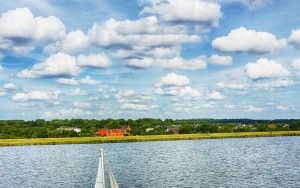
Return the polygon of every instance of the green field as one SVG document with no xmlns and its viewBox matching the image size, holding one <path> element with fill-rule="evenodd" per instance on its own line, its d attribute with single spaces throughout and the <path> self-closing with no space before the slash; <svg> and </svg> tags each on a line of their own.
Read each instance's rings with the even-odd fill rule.
<svg viewBox="0 0 300 188">
<path fill-rule="evenodd" d="M 107 143 L 130 142 L 158 141 L 177 140 L 185 140 L 208 139 L 234 138 L 258 137 L 262 137 L 285 136 L 300 136 L 300 131 L 277 131 L 275 132 L 252 132 L 230 133 L 211 133 L 189 134 L 185 134 L 163 135 L 157 135 L 137 136 L 115 137 L 83 137 L 61 138 L 44 138 L 22 139 L 0 139 L 0 146 L 13 146 L 34 145 L 45 145 L 68 144 L 84 144 Z"/>
</svg>

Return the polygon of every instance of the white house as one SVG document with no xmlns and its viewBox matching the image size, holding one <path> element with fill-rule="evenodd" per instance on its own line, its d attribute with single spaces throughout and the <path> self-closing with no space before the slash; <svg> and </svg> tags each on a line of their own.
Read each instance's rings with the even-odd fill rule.
<svg viewBox="0 0 300 188">
<path fill-rule="evenodd" d="M 81 131 L 81 128 L 73 127 L 61 127 L 56 130 L 63 130 L 70 131 L 74 131 L 78 133 L 82 132 Z"/>
</svg>

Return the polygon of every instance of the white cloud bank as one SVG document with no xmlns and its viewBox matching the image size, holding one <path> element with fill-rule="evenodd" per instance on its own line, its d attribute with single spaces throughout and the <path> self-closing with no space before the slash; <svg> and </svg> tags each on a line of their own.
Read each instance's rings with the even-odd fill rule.
<svg viewBox="0 0 300 188">
<path fill-rule="evenodd" d="M 266 6 L 271 4 L 274 1 L 272 0 L 237 0 L 239 1 L 244 5 L 250 9 L 251 10 L 255 10 Z"/>
<path fill-rule="evenodd" d="M 239 112 L 243 111 L 249 113 L 260 113 L 266 111 L 266 109 L 262 107 L 258 106 L 251 105 L 247 105 L 231 104 L 228 104 L 224 105 L 224 108 L 231 111 L 239 111 Z"/>
<path fill-rule="evenodd" d="M 225 52 L 247 52 L 264 53 L 268 53 L 278 49 L 283 48 L 287 45 L 285 39 L 277 39 L 273 34 L 266 32 L 258 32 L 254 30 L 249 30 L 243 27 L 241 27 L 231 31 L 227 36 L 218 37 L 212 41 L 212 47 L 217 50 Z"/>
<path fill-rule="evenodd" d="M 131 67 L 138 68 L 147 68 L 151 66 L 156 66 L 164 68 L 177 69 L 196 70 L 205 69 L 207 66 L 207 64 L 202 56 L 199 57 L 191 59 L 187 59 L 187 60 L 180 57 L 176 57 L 168 59 L 155 59 L 151 58 L 135 59 L 130 59 L 126 61 L 126 65 Z"/>
<path fill-rule="evenodd" d="M 132 49 L 137 48 L 143 48 L 159 46 L 171 46 L 185 42 L 196 42 L 200 40 L 199 36 L 195 35 L 187 35 L 187 31 L 184 27 L 180 26 L 171 26 L 165 25 L 159 22 L 156 17 L 152 16 L 148 17 L 135 20 L 128 20 L 118 21 L 114 19 L 110 19 L 105 22 L 100 24 L 96 23 L 91 28 L 88 33 L 94 43 L 99 46 L 104 47 L 110 47 L 121 46 L 128 47 Z"/>
<path fill-rule="evenodd" d="M 70 96 L 83 96 L 87 95 L 86 92 L 77 87 L 78 88 L 72 89 L 71 89 L 69 93 L 70 93 Z"/>
<path fill-rule="evenodd" d="M 88 32 L 89 37 L 92 45 L 102 48 L 113 49 L 112 55 L 117 58 L 128 59 L 128 65 L 132 65 L 132 67 L 144 68 L 151 64 L 151 65 L 158 64 L 149 61 L 159 60 L 164 66 L 168 66 L 163 59 L 171 59 L 180 56 L 181 44 L 184 43 L 197 42 L 201 40 L 201 36 L 190 33 L 187 27 L 180 25 L 171 25 L 161 22 L 154 16 L 147 17 L 134 20 L 123 20 L 119 21 L 114 19 L 110 19 L 102 23 L 95 23 Z"/>
<path fill-rule="evenodd" d="M 91 104 L 87 102 L 81 102 L 83 101 L 79 102 L 73 102 L 73 106 L 81 109 L 83 108 L 87 109 L 85 108 L 90 108 L 92 105 Z"/>
<path fill-rule="evenodd" d="M 280 105 L 276 106 L 276 109 L 282 111 L 292 111 L 296 110 L 295 106 L 293 105 Z"/>
<path fill-rule="evenodd" d="M 187 69 L 192 70 L 205 69 L 207 65 L 203 58 L 199 57 L 192 59 L 183 59 L 180 55 L 181 43 L 198 42 L 201 40 L 201 36 L 190 31 L 187 26 L 163 22 L 155 16 L 150 16 L 133 20 L 120 20 L 110 19 L 101 23 L 94 23 L 86 34 L 80 30 L 73 31 L 66 33 L 64 24 L 57 18 L 53 16 L 45 17 L 34 17 L 29 8 L 19 8 L 2 14 L 0 21 L 0 54 L 3 50 L 4 53 L 13 51 L 20 54 L 26 54 L 33 50 L 36 46 L 44 47 L 44 52 L 51 54 L 49 58 L 57 54 L 73 54 L 91 47 L 98 47 L 102 48 L 113 49 L 111 52 L 114 57 L 126 59 L 126 65 L 136 68 L 145 68 L 151 66 L 157 66 L 165 68 Z M 200 1 L 184 3 L 185 13 L 190 13 L 189 8 L 195 5 L 196 11 L 186 18 L 190 19 L 195 16 L 194 21 L 206 23 L 216 24 L 221 16 L 220 7 L 217 3 Z M 96 68 L 105 68 L 111 65 L 111 60 L 105 54 L 90 54 L 88 55 L 79 55 L 76 60 L 78 66 Z M 49 66 L 45 64 L 41 63 L 30 69 L 26 69 L 19 73 L 18 77 L 27 78 L 35 78 L 53 76 L 59 76 L 59 70 L 52 70 L 47 74 Z M 169 4 L 178 8 L 182 5 L 182 1 L 170 1 Z M 73 76 L 78 73 L 68 70 L 65 76 Z"/>
<path fill-rule="evenodd" d="M 272 4 L 273 0 L 216 0 L 217 2 L 222 3 L 240 3 L 246 7 L 250 10 L 256 10 L 262 8 L 271 4 Z"/>
<path fill-rule="evenodd" d="M 42 117 L 46 119 L 61 118 L 76 118 L 81 117 L 85 118 L 90 115 L 92 114 L 92 112 L 80 109 L 81 108 L 64 108 L 54 112 L 52 111 L 48 111 L 43 113 Z"/>
<path fill-rule="evenodd" d="M 275 91 L 275 90 L 283 88 L 294 85 L 295 82 L 292 79 L 288 78 L 279 78 L 281 79 L 271 80 L 263 80 L 252 82 L 244 82 L 240 80 L 233 80 L 225 82 L 222 81 L 217 83 L 216 86 L 219 89 L 223 89 L 234 90 L 238 91 L 237 94 L 247 94 L 250 90 L 254 90 L 254 91 L 258 90 Z"/>
<path fill-rule="evenodd" d="M 265 111 L 265 109 L 264 108 L 251 105 L 246 105 L 245 107 L 244 105 L 244 110 L 245 112 L 254 113 L 259 113 Z"/>
<path fill-rule="evenodd" d="M 120 109 L 125 110 L 145 111 L 147 111 L 155 109 L 159 106 L 150 103 L 153 101 L 153 97 L 152 97 L 149 95 L 142 93 L 136 93 L 135 91 L 131 90 L 126 90 L 124 91 L 120 90 L 115 96 L 119 104 L 120 108 Z"/>
<path fill-rule="evenodd" d="M 81 84 L 92 85 L 99 85 L 103 82 L 97 80 L 93 80 L 90 76 L 85 76 L 85 77 L 79 80 L 77 80 L 73 78 L 59 78 L 55 80 L 58 83 L 64 85 L 69 85 L 73 86 Z"/>
<path fill-rule="evenodd" d="M 173 108 L 173 112 L 177 113 L 188 112 L 193 112 L 201 110 L 210 110 L 215 108 L 216 107 L 215 103 L 211 102 L 210 103 L 206 103 L 198 105 L 194 105 L 190 103 L 176 103 L 171 106 L 175 107 Z"/>
<path fill-rule="evenodd" d="M 253 89 L 256 90 L 264 90 L 273 91 L 277 89 L 280 89 L 285 87 L 292 86 L 294 83 L 294 81 L 290 79 L 278 79 L 270 82 L 264 83 L 258 83 L 253 86 Z"/>
<path fill-rule="evenodd" d="M 248 89 L 249 87 L 249 85 L 248 84 L 243 82 L 239 80 L 232 80 L 230 81 L 224 82 L 222 81 L 217 83 L 216 85 L 218 89 L 223 89 L 238 90 L 244 91 Z"/>
<path fill-rule="evenodd" d="M 58 90 L 52 91 L 34 90 L 33 91 L 27 92 L 17 93 L 11 97 L 12 100 L 16 102 L 34 101 L 37 100 L 46 100 L 44 101 L 51 100 L 57 100 L 59 96 L 62 93 Z"/>
</svg>

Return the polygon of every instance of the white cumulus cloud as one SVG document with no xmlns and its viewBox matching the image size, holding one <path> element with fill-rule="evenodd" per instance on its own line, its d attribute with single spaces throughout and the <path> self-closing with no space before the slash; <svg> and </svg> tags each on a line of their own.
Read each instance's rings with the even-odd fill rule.
<svg viewBox="0 0 300 188">
<path fill-rule="evenodd" d="M 77 87 L 78 88 L 72 89 L 70 91 L 70 95 L 73 96 L 83 96 L 87 95 L 86 92 Z"/>
<path fill-rule="evenodd" d="M 264 7 L 271 4 L 274 1 L 272 0 L 237 0 L 239 1 L 246 6 L 251 10 L 256 10 L 256 9 Z"/>
<path fill-rule="evenodd" d="M 190 79 L 185 76 L 181 75 L 179 75 L 175 73 L 171 72 L 173 73 L 168 73 L 166 76 L 162 77 L 159 83 L 160 85 L 169 86 L 180 86 L 189 85 L 190 83 Z"/>
<path fill-rule="evenodd" d="M 201 95 L 201 94 L 198 90 L 193 88 L 189 86 L 170 86 L 168 87 L 157 87 L 156 89 L 156 93 L 160 95 L 169 96 L 176 96 L 188 99 L 195 99 L 200 97 Z"/>
<path fill-rule="evenodd" d="M 292 60 L 292 61 L 291 65 L 294 70 L 298 73 L 300 74 L 300 58 L 299 58 Z"/>
<path fill-rule="evenodd" d="M 190 79 L 185 76 L 176 74 L 177 73 L 168 73 L 166 76 L 162 77 L 160 81 L 155 85 L 156 91 L 156 93 L 160 95 L 175 96 L 181 97 L 189 99 L 197 98 L 201 96 L 201 93 L 196 89 L 194 89 L 188 85 L 192 82 L 190 82 Z"/>
<path fill-rule="evenodd" d="M 79 80 L 77 80 L 73 78 L 60 78 L 55 80 L 57 83 L 65 85 L 74 85 L 72 86 L 81 84 L 92 85 L 97 85 L 101 84 L 101 81 L 95 80 L 94 80 L 89 76 L 85 76 L 85 77 Z"/>
<path fill-rule="evenodd" d="M 244 110 L 245 112 L 254 113 L 259 113 L 265 111 L 265 109 L 264 108 L 251 105 L 246 105 L 245 107 L 244 105 Z"/>
<path fill-rule="evenodd" d="M 258 32 L 254 30 L 249 30 L 243 27 L 241 27 L 231 31 L 227 36 L 218 37 L 212 41 L 212 45 L 214 49 L 225 52 L 249 52 L 264 53 L 268 53 L 278 49 L 283 48 L 286 46 L 286 40 L 284 39 L 277 39 L 273 34 L 266 32 Z"/>
<path fill-rule="evenodd" d="M 79 80 L 80 83 L 88 85 L 97 85 L 101 84 L 101 81 L 91 79 L 91 77 L 89 76 L 84 77 L 83 79 Z"/>
<path fill-rule="evenodd" d="M 16 89 L 16 87 L 14 83 L 7 83 L 3 85 L 3 89 L 8 90 L 12 90 Z"/>
<path fill-rule="evenodd" d="M 7 92 L 6 92 L 2 90 L 0 90 L 0 97 L 7 95 Z"/>
<path fill-rule="evenodd" d="M 165 21 L 178 23 L 179 22 L 191 23 L 204 24 L 211 26 L 217 26 L 219 20 L 222 16 L 221 7 L 219 4 L 211 1 L 195 0 L 184 1 L 180 0 L 162 0 L 158 1 L 151 1 L 150 5 L 145 7 L 140 14 L 148 13 L 158 15 L 161 19 Z"/>
<path fill-rule="evenodd" d="M 85 67 L 102 68 L 106 68 L 110 66 L 111 64 L 111 60 L 106 55 L 102 54 L 90 54 L 88 55 L 79 55 L 77 59 L 78 65 L 81 66 Z"/>
<path fill-rule="evenodd" d="M 232 110 L 236 109 L 236 105 L 228 104 L 224 106 L 226 109 Z"/>
<path fill-rule="evenodd" d="M 289 38 L 289 42 L 292 44 L 296 45 L 296 46 L 300 47 L 300 29 L 295 29 L 297 30 L 292 30 L 291 34 Z"/>
<path fill-rule="evenodd" d="M 73 106 L 79 108 L 90 108 L 92 105 L 90 103 L 86 102 L 73 102 Z"/>
<path fill-rule="evenodd" d="M 111 56 L 117 57 L 115 58 L 132 59 L 141 59 L 145 58 L 158 59 L 170 59 L 174 57 L 179 57 L 180 55 L 180 51 L 181 49 L 179 45 L 174 45 L 176 46 L 160 46 L 152 47 L 151 50 L 147 50 L 146 48 L 141 47 L 139 48 L 137 47 L 133 49 L 119 49 L 111 54 L 113 55 Z"/>
<path fill-rule="evenodd" d="M 276 109 L 283 111 L 292 111 L 296 110 L 295 106 L 293 105 L 280 105 L 276 106 Z"/>
<path fill-rule="evenodd" d="M 250 87 L 249 86 L 248 84 L 238 80 L 231 80 L 233 81 L 223 82 L 219 82 L 216 84 L 217 88 L 222 89 L 238 90 L 246 90 Z"/>
<path fill-rule="evenodd" d="M 26 8 L 17 8 L 3 13 L 0 18 L 0 51 L 12 51 L 19 54 L 26 54 L 35 48 L 36 45 L 40 45 L 59 40 L 64 37 L 65 33 L 65 27 L 59 18 L 53 16 L 43 17 L 34 17 L 34 16 L 29 9 L 25 7 Z"/>
<path fill-rule="evenodd" d="M 91 44 L 99 47 L 113 49 L 117 50 L 116 53 L 111 53 L 116 57 L 130 59 L 142 59 L 146 57 L 157 58 L 171 58 L 180 54 L 180 46 L 182 43 L 197 42 L 201 40 L 200 36 L 189 32 L 187 27 L 179 25 L 169 25 L 161 22 L 154 16 L 147 17 L 134 20 L 125 20 L 119 21 L 114 19 L 110 19 L 102 23 L 95 23 L 88 32 L 88 36 L 90 37 Z"/>
<path fill-rule="evenodd" d="M 185 42 L 196 42 L 200 40 L 199 36 L 195 35 L 188 35 L 186 28 L 179 26 L 172 26 L 164 25 L 158 21 L 156 17 L 151 16 L 149 17 L 143 18 L 136 20 L 128 20 L 118 21 L 114 19 L 110 19 L 105 22 L 101 24 L 95 23 L 88 33 L 92 41 L 97 45 L 104 47 L 123 46 L 132 48 L 142 48 L 160 46 L 171 46 Z"/>
<path fill-rule="evenodd" d="M 25 69 L 18 73 L 18 77 L 25 78 L 33 78 L 46 77 L 67 76 L 74 76 L 80 73 L 81 72 L 80 67 L 77 66 L 76 59 L 75 57 L 62 53 L 56 53 L 58 54 L 54 54 L 49 57 L 43 62 L 39 64 L 35 64 L 31 69 Z"/>
<path fill-rule="evenodd" d="M 67 85 L 78 85 L 79 83 L 76 79 L 72 78 L 58 78 L 60 79 L 56 79 L 55 81 L 60 84 Z"/>
<path fill-rule="evenodd" d="M 245 66 L 245 72 L 248 77 L 252 79 L 275 78 L 278 77 L 284 77 L 289 75 L 289 73 L 281 64 L 276 62 L 276 61 L 265 58 L 260 58 L 254 63 L 247 63 Z"/>
<path fill-rule="evenodd" d="M 214 54 L 209 57 L 209 61 L 213 64 L 220 65 L 231 65 L 233 60 L 231 56 L 222 56 L 215 54 Z"/>
<path fill-rule="evenodd" d="M 44 51 L 48 53 L 56 53 L 62 51 L 68 53 L 74 53 L 84 49 L 88 47 L 90 43 L 89 38 L 88 36 L 84 34 L 81 30 L 75 30 L 77 31 L 68 32 L 70 33 L 66 34 L 64 38 L 60 40 L 50 44 L 44 47 Z"/>
<path fill-rule="evenodd" d="M 219 92 L 215 91 L 210 92 L 207 96 L 207 99 L 210 100 L 222 100 L 226 98 L 226 97 Z"/>
</svg>

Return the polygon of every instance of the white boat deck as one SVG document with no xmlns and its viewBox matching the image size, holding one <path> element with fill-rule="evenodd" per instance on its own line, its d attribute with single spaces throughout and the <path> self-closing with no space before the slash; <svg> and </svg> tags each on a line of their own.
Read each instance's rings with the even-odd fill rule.
<svg viewBox="0 0 300 188">
<path fill-rule="evenodd" d="M 98 171 L 96 179 L 95 186 L 94 188 L 105 188 L 105 180 L 104 171 L 105 173 L 104 168 L 104 158 L 103 149 L 100 149 L 100 155 L 99 160 Z"/>
<path fill-rule="evenodd" d="M 104 159 L 104 154 L 103 149 L 100 149 L 100 153 L 98 169 L 95 185 L 95 187 L 93 188 L 105 188 L 105 176 Z M 109 172 L 110 184 L 111 188 L 119 188 L 118 184 L 109 165 L 108 164 L 109 168 Z"/>
</svg>

